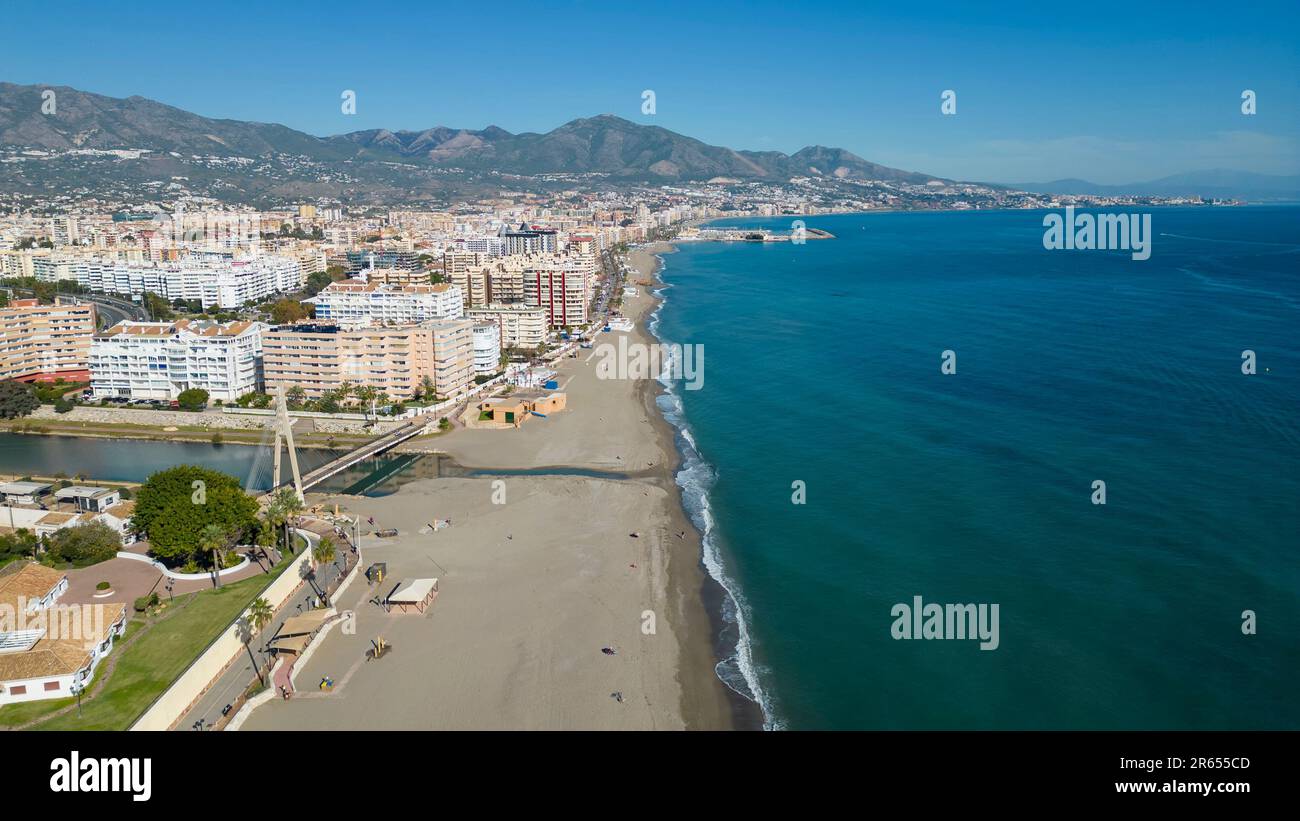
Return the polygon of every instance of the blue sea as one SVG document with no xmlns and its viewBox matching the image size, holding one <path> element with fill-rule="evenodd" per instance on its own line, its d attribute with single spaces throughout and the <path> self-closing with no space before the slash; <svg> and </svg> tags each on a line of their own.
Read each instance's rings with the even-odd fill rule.
<svg viewBox="0 0 1300 821">
<path fill-rule="evenodd" d="M 718 668 L 725 681 L 759 702 L 772 728 L 1145 729 L 1300 728 L 1300 207 L 1152 208 L 1152 254 L 1143 262 L 1122 251 L 1045 250 L 1042 210 L 809 216 L 806 224 L 835 234 L 834 240 L 762 244 L 683 243 L 664 259 L 665 301 L 652 326 L 663 340 L 704 346 L 703 388 L 674 384 L 660 403 L 681 431 L 682 485 L 692 517 L 706 532 L 706 566 L 732 594 L 726 608 L 735 653 Z M 998 604 L 998 647 L 988 651 L 972 639 L 895 639 L 893 609 L 919 596 L 925 604 Z M 717 222 L 789 231 L 791 217 Z M 1257 373 L 1242 374 L 1245 350 L 1255 352 Z M 940 372 L 945 350 L 955 355 L 956 373 Z M 1094 504 L 1097 481 L 1105 482 L 1105 504 Z"/>
</svg>

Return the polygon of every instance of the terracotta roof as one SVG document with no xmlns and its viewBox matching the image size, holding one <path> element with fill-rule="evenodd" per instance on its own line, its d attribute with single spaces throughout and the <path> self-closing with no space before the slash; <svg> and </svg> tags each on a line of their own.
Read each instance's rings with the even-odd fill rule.
<svg viewBox="0 0 1300 821">
<path fill-rule="evenodd" d="M 41 638 L 29 651 L 0 654 L 0 682 L 15 681 L 44 677 L 68 675 L 78 672 L 90 664 L 93 648 L 106 638 L 113 626 L 125 617 L 125 604 L 98 605 L 104 608 L 102 623 L 97 619 L 79 621 L 79 629 L 94 628 L 94 633 L 76 638 Z"/>
<path fill-rule="evenodd" d="M 43 598 L 64 579 L 66 573 L 34 562 L 30 562 L 13 572 L 0 576 L 0 599 L 20 596 L 31 599 Z"/>
<path fill-rule="evenodd" d="M 121 501 L 114 505 L 108 508 L 103 512 L 120 519 L 127 519 L 132 515 L 136 504 L 134 500 Z"/>
</svg>

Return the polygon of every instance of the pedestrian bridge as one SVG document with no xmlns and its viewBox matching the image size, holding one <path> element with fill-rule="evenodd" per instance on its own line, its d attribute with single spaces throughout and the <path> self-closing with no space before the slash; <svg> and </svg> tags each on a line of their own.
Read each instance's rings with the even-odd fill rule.
<svg viewBox="0 0 1300 821">
<path fill-rule="evenodd" d="M 305 491 L 342 471 L 367 459 L 382 453 L 424 432 L 429 424 L 434 418 L 433 414 L 417 416 L 400 427 L 367 442 L 302 476 L 302 486 Z M 281 487 L 292 487 L 292 480 L 282 483 L 267 493 L 273 493 Z"/>
</svg>

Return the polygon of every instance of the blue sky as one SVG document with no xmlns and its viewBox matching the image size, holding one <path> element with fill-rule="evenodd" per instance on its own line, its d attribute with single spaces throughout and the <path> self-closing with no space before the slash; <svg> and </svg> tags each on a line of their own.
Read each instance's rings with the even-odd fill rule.
<svg viewBox="0 0 1300 821">
<path fill-rule="evenodd" d="M 175 4 L 9 1 L 0 81 L 69 86 L 112 96 L 139 94 L 207 116 L 276 122 L 319 135 L 369 128 L 420 129 L 436 125 L 471 128 L 495 124 L 512 131 L 544 131 L 576 117 L 610 112 L 730 147 L 791 152 L 811 143 L 844 147 L 874 162 L 961 179 L 1025 182 L 1077 177 L 1105 183 L 1139 181 L 1190 170 L 1220 167 L 1283 175 L 1300 171 L 1300 3 L 1231 4 L 1019 3 L 707 2 L 360 3 L 356 2 Z M 947 88 L 957 92 L 957 115 L 940 114 L 940 94 Z M 1257 92 L 1258 114 L 1241 115 L 1242 90 Z M 342 90 L 356 90 L 357 114 L 340 113 Z M 655 90 L 657 113 L 641 114 L 641 92 Z"/>
</svg>

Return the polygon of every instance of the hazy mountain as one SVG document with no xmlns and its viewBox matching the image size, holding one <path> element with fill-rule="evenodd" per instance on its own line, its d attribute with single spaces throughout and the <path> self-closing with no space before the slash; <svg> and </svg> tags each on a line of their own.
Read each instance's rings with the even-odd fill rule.
<svg viewBox="0 0 1300 821">
<path fill-rule="evenodd" d="M 1200 196 L 1228 199 L 1240 199 L 1254 201 L 1300 201 L 1300 176 L 1268 175 L 1223 169 L 1213 169 L 1173 175 L 1150 181 L 1115 185 L 1102 185 L 1079 179 L 1065 179 L 1042 183 L 1027 183 L 1011 184 L 1007 187 L 1030 192 L 1085 195 Z"/>
<path fill-rule="evenodd" d="M 609 114 L 574 120 L 546 133 L 511 133 L 494 126 L 477 131 L 440 126 L 420 131 L 366 130 L 321 139 L 280 125 L 208 118 L 140 97 L 113 98 L 64 87 L 54 87 L 57 108 L 52 116 L 41 112 L 42 93 L 47 87 L 0 83 L 0 144 L 60 151 L 72 149 L 135 149 L 191 155 L 264 159 L 290 154 L 317 163 L 333 164 L 365 184 L 367 161 L 400 161 L 433 167 L 529 175 L 553 173 L 597 173 L 628 180 L 705 180 L 716 177 L 784 181 L 795 175 L 925 182 L 932 176 L 879 166 L 842 149 L 812 146 L 793 154 L 746 151 L 714 146 L 657 126 L 638 124 Z"/>
</svg>

